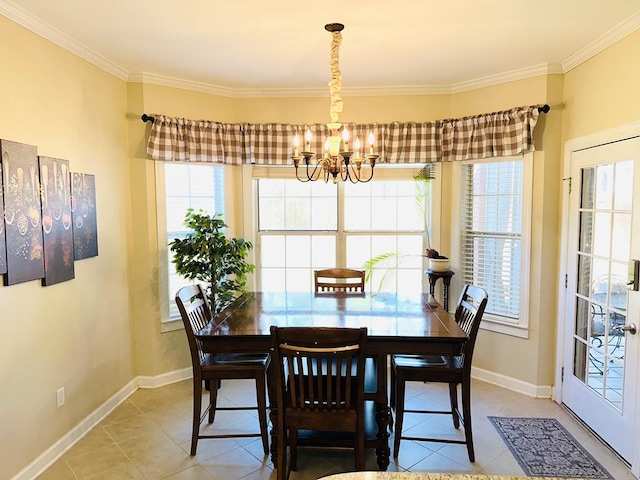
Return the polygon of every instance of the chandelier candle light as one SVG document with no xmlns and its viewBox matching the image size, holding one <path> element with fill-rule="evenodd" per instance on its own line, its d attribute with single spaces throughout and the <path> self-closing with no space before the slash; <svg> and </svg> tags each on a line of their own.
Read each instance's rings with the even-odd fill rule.
<svg viewBox="0 0 640 480">
<path fill-rule="evenodd" d="M 342 77 L 339 65 L 339 49 L 342 39 L 342 32 L 344 25 L 337 23 L 325 24 L 325 29 L 332 33 L 330 64 L 331 80 L 329 84 L 331 97 L 330 114 L 331 122 L 327 124 L 330 134 L 325 143 L 325 151 L 323 157 L 313 160 L 317 153 L 311 151 L 311 132 L 308 128 L 305 134 L 305 145 L 304 150 L 300 152 L 300 140 L 297 133 L 294 138 L 294 153 L 292 157 L 297 177 L 301 182 L 315 181 L 322 178 L 326 184 L 330 177 L 334 183 L 348 180 L 354 183 L 370 181 L 373 177 L 373 173 L 376 161 L 379 156 L 374 153 L 374 137 L 373 132 L 369 132 L 369 154 L 361 155 L 361 146 L 359 138 L 355 138 L 354 145 L 355 151 L 349 150 L 349 133 L 338 120 L 338 114 L 343 110 L 343 101 L 340 94 Z M 298 168 L 303 159 L 306 169 L 301 178 Z M 363 163 L 371 168 L 368 174 L 363 174 L 368 168 L 362 169 Z"/>
</svg>

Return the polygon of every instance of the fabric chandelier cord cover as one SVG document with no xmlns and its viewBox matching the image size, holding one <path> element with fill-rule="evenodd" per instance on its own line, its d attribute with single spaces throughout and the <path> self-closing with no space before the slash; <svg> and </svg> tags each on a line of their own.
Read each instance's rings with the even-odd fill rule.
<svg viewBox="0 0 640 480">
<path fill-rule="evenodd" d="M 456 119 L 448 119 L 421 123 L 405 122 L 394 122 L 386 124 L 344 124 L 350 133 L 351 140 L 360 139 L 362 153 L 367 153 L 369 132 L 373 132 L 375 149 L 380 153 L 379 163 L 414 163 L 439 162 L 516 155 L 533 150 L 533 132 L 539 116 L 539 105 L 513 108 L 509 110 Z M 236 165 L 251 163 L 266 165 L 290 165 L 293 146 L 293 138 L 297 133 L 302 139 L 307 129 L 312 132 L 311 150 L 320 155 L 325 151 L 323 141 L 329 133 L 327 126 L 322 124 L 301 125 L 279 124 L 234 124 L 200 120 L 192 120 L 155 115 L 147 146 L 147 157 L 154 160 L 214 163 Z"/>
</svg>

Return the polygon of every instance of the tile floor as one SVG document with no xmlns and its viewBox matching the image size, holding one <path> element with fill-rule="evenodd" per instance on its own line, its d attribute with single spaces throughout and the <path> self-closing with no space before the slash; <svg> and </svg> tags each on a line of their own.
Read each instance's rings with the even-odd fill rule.
<svg viewBox="0 0 640 480">
<path fill-rule="evenodd" d="M 258 480 L 275 478 L 270 459 L 263 455 L 260 438 L 200 440 L 196 457 L 189 456 L 192 383 L 188 380 L 155 389 L 140 389 L 84 437 L 38 478 L 42 480 L 129 479 L 214 480 Z M 472 392 L 476 463 L 469 463 L 465 445 L 402 442 L 399 457 L 391 460 L 390 471 L 471 473 L 498 475 L 524 475 L 520 467 L 486 416 L 534 416 L 558 418 L 568 430 L 617 480 L 635 480 L 627 467 L 562 408 L 550 400 L 534 399 L 475 380 Z M 298 471 L 291 474 L 290 480 L 309 480 L 336 473 L 353 470 L 352 450 L 300 449 Z M 435 384 L 409 383 L 407 387 L 407 405 L 431 405 L 431 409 L 448 404 L 448 395 L 445 388 Z M 405 432 L 411 428 L 455 436 L 462 434 L 455 431 L 449 416 L 405 414 Z M 258 431 L 257 420 L 253 411 L 218 412 L 215 429 Z M 255 396 L 252 381 L 224 381 L 218 400 L 232 405 L 238 398 L 251 399 Z M 375 453 L 371 451 L 367 460 L 367 469 L 376 470 Z"/>
</svg>

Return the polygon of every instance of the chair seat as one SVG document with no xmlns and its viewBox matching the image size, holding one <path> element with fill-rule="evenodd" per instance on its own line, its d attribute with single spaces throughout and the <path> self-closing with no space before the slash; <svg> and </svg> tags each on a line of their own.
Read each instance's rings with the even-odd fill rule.
<svg viewBox="0 0 640 480">
<path fill-rule="evenodd" d="M 266 367 L 269 359 L 269 354 L 251 354 L 229 353 L 219 353 L 212 355 L 206 355 L 203 363 L 203 367 L 210 366 L 262 366 Z"/>
<path fill-rule="evenodd" d="M 431 371 L 444 370 L 448 371 L 462 369 L 463 365 L 461 357 L 455 356 L 450 363 L 448 356 L 430 355 L 423 356 L 419 355 L 393 355 L 393 361 L 398 368 L 410 368 L 414 369 L 427 368 Z"/>
</svg>

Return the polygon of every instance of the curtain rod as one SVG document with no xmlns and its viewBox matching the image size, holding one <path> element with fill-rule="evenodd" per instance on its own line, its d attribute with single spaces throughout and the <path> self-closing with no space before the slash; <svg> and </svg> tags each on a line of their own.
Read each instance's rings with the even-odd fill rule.
<svg viewBox="0 0 640 480">
<path fill-rule="evenodd" d="M 141 115 L 141 120 L 144 122 L 154 122 L 155 118 L 153 116 L 147 115 L 146 113 Z M 547 113 L 550 111 L 550 107 L 548 104 L 544 104 L 538 108 L 539 113 Z"/>
</svg>

